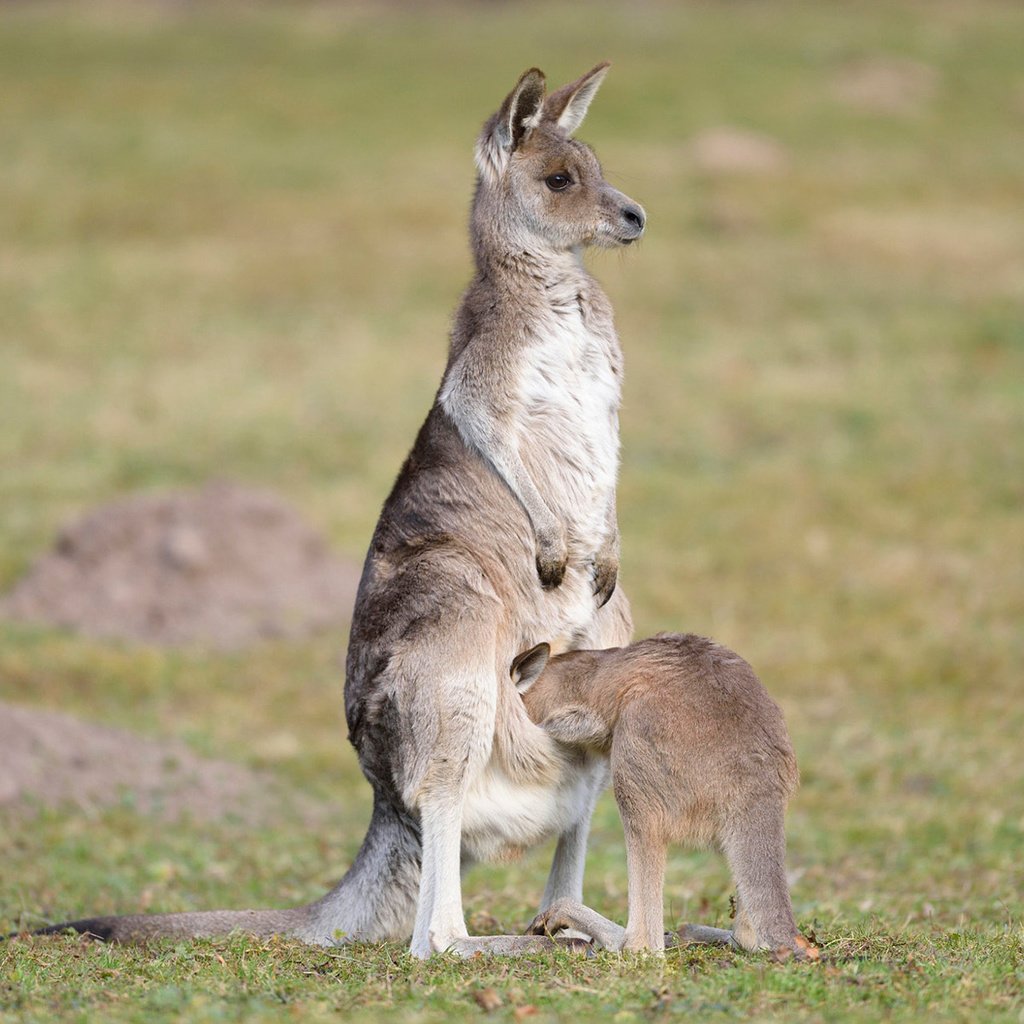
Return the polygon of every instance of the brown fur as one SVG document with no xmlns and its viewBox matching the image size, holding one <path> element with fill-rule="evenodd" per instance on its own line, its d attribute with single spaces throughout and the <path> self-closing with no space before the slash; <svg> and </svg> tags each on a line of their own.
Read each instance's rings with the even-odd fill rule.
<svg viewBox="0 0 1024 1024">
<path fill-rule="evenodd" d="M 556 903 L 536 920 L 535 929 L 553 931 L 564 926 L 598 931 L 606 943 L 622 949 L 663 949 L 664 943 L 662 898 L 666 847 L 673 842 L 716 847 L 726 855 L 738 887 L 737 914 L 732 932 L 696 927 L 683 935 L 706 941 L 730 941 L 746 949 L 788 949 L 811 959 L 818 953 L 796 930 L 784 867 L 784 814 L 787 801 L 798 784 L 797 765 L 783 716 L 746 661 L 713 641 L 693 635 L 664 634 L 619 649 L 571 652 L 548 660 L 545 644 L 517 658 L 513 670 L 530 716 L 561 742 L 595 751 L 609 758 L 614 791 L 626 835 L 629 878 L 629 918 L 625 930 L 568 901 Z"/>
</svg>

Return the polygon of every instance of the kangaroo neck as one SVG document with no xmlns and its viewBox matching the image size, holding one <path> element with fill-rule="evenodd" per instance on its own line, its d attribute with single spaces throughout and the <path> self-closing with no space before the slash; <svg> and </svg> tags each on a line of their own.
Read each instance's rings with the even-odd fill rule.
<svg viewBox="0 0 1024 1024">
<path fill-rule="evenodd" d="M 583 265 L 581 253 L 577 250 L 558 250 L 544 246 L 525 244 L 482 245 L 478 243 L 474 248 L 477 274 L 479 278 L 499 290 L 522 295 L 547 290 L 568 282 L 589 282 L 590 277 Z"/>
</svg>

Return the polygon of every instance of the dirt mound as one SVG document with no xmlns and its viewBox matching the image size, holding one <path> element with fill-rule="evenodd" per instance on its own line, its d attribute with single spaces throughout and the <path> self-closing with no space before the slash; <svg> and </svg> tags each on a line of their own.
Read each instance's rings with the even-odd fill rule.
<svg viewBox="0 0 1024 1024">
<path fill-rule="evenodd" d="M 284 789 L 270 776 L 233 763 L 201 758 L 182 743 L 142 736 L 120 729 L 85 722 L 68 715 L 0 702 L 0 813 L 25 813 L 38 806 L 54 807 L 71 804 L 87 812 L 115 804 L 124 804 L 171 821 L 185 816 L 204 821 L 234 820 L 251 826 L 297 815 L 304 820 L 321 820 L 325 810 L 314 801 Z"/>
<path fill-rule="evenodd" d="M 299 638 L 319 629 L 344 625 L 350 617 L 360 570 L 331 554 L 322 538 L 288 505 L 271 493 L 226 483 L 213 483 L 200 490 L 133 496 L 96 508 L 62 530 L 53 551 L 43 556 L 9 594 L 0 599 L 0 618 L 69 628 L 87 635 L 167 646 L 199 645 L 233 650 L 267 637 Z"/>
<path fill-rule="evenodd" d="M 691 157 L 698 170 L 712 174 L 768 174 L 784 170 L 789 162 L 787 150 L 776 140 L 764 134 L 728 126 L 718 126 L 698 133 L 691 141 L 689 147 Z"/>
<path fill-rule="evenodd" d="M 850 106 L 877 113 L 896 114 L 914 114 L 935 97 L 940 78 L 935 68 L 914 60 L 894 57 L 875 57 L 849 62 L 835 76 L 834 89 L 840 100 Z"/>
</svg>

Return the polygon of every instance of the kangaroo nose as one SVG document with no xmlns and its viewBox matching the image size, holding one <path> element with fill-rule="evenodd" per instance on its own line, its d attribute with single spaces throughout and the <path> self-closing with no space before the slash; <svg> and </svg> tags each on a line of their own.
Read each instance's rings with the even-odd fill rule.
<svg viewBox="0 0 1024 1024">
<path fill-rule="evenodd" d="M 621 210 L 623 218 L 626 222 L 636 233 L 637 238 L 643 232 L 645 225 L 645 215 L 643 210 L 637 206 L 626 206 Z"/>
</svg>

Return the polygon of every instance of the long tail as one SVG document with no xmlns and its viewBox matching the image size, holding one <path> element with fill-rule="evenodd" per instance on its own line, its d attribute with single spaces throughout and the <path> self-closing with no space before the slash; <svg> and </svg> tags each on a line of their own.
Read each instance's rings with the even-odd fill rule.
<svg viewBox="0 0 1024 1024">
<path fill-rule="evenodd" d="M 368 832 L 351 868 L 332 890 L 315 902 L 301 907 L 277 910 L 224 910 L 162 914 L 135 914 L 92 918 L 60 923 L 36 930 L 35 935 L 56 934 L 71 930 L 105 941 L 130 942 L 159 938 L 197 938 L 224 935 L 236 930 L 259 937 L 278 935 L 291 936 L 312 944 L 329 945 L 353 941 L 406 940 L 412 932 L 420 874 L 420 838 L 415 822 L 384 799 L 376 798 Z"/>
<path fill-rule="evenodd" d="M 136 914 L 99 917 L 60 923 L 36 930 L 33 935 L 59 934 L 70 930 L 95 939 L 115 943 L 144 941 L 155 938 L 202 938 L 240 931 L 259 937 L 294 934 L 305 922 L 309 913 L 309 907 L 279 910 L 231 910 L 158 914 Z"/>
</svg>

